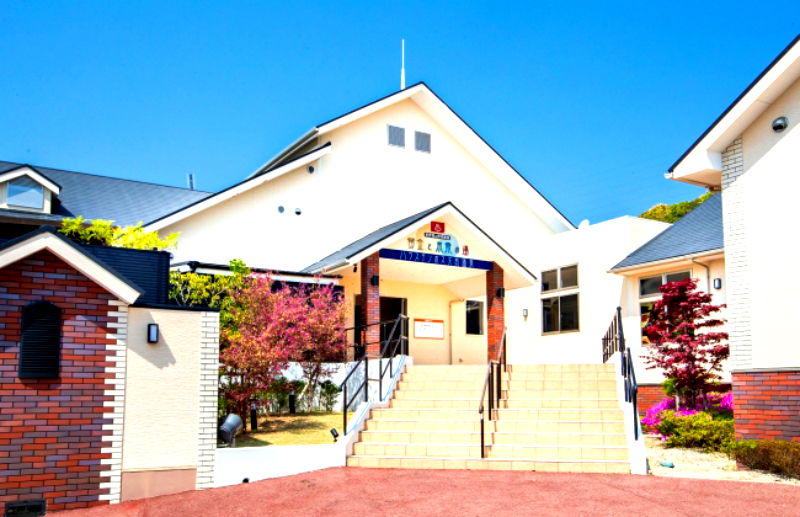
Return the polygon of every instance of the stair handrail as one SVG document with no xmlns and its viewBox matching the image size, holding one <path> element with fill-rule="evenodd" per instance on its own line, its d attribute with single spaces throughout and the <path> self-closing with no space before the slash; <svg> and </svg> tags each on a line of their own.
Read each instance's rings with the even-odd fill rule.
<svg viewBox="0 0 800 517">
<path fill-rule="evenodd" d="M 621 375 L 623 382 L 623 391 L 626 403 L 630 403 L 633 415 L 634 437 L 635 441 L 639 439 L 638 389 L 631 349 L 626 347 L 622 319 L 622 308 L 618 306 L 611 323 L 602 340 L 603 352 L 603 361 L 605 364 L 612 355 L 617 352 L 620 352 L 621 369 Z"/>
<path fill-rule="evenodd" d="M 505 356 L 506 348 L 506 329 L 504 329 L 499 346 L 500 350 L 496 360 L 489 360 L 487 366 L 487 371 L 478 409 L 480 426 L 480 444 L 481 458 L 485 458 L 485 407 L 484 402 L 487 398 L 488 392 L 488 412 L 490 421 L 498 418 L 499 414 L 499 400 L 501 396 L 502 388 L 502 372 L 507 370 L 507 365 Z"/>
<path fill-rule="evenodd" d="M 369 402 L 369 391 L 368 387 L 369 377 L 369 360 L 377 357 L 370 357 L 367 351 L 370 344 L 378 344 L 380 348 L 378 359 L 383 358 L 389 344 L 394 340 L 393 352 L 396 356 L 398 345 L 406 340 L 404 333 L 400 338 L 395 339 L 394 335 L 397 331 L 399 322 L 406 320 L 407 316 L 400 314 L 396 319 L 354 326 L 345 329 L 345 333 L 351 330 L 355 331 L 359 330 L 363 331 L 371 327 L 379 326 L 379 330 L 388 324 L 393 324 L 392 330 L 386 340 L 382 341 L 361 343 L 365 350 L 364 354 L 357 358 L 353 367 L 340 384 L 342 391 L 343 434 L 347 434 L 347 412 L 353 402 L 357 401 L 357 397 L 363 390 L 364 402 Z M 348 382 L 355 372 L 361 367 L 362 363 L 364 367 L 364 378 L 349 399 L 347 386 Z M 383 401 L 382 386 L 382 379 L 386 369 L 382 369 L 379 362 L 379 397 Z M 393 362 L 391 358 L 388 364 L 393 373 Z M 347 346 L 356 347 L 355 344 Z"/>
<path fill-rule="evenodd" d="M 407 315 L 400 314 L 396 319 L 389 335 L 383 345 L 380 356 L 379 369 L 379 393 L 380 401 L 384 401 L 385 395 L 383 392 L 383 378 L 388 369 L 390 378 L 393 378 L 395 374 L 394 369 L 394 357 L 397 355 L 398 347 L 408 339 L 401 326 L 399 329 L 401 334 L 395 338 L 395 335 L 401 322 L 405 323 L 408 319 Z M 389 360 L 384 365 L 382 360 L 388 357 Z M 391 345 L 391 350 L 388 349 Z"/>
</svg>

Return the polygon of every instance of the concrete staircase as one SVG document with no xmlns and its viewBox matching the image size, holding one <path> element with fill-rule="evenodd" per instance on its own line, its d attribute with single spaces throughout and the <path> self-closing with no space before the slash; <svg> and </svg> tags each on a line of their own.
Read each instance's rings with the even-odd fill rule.
<svg viewBox="0 0 800 517">
<path fill-rule="evenodd" d="M 503 376 L 503 395 L 497 420 L 485 419 L 487 458 L 481 459 L 478 408 L 486 374 L 486 366 L 409 366 L 403 374 L 388 408 L 373 409 L 347 463 L 351 466 L 389 468 L 469 469 L 629 473 L 628 448 L 623 427 L 623 414 L 618 406 L 614 365 L 587 365 L 508 365 L 509 373 Z"/>
</svg>

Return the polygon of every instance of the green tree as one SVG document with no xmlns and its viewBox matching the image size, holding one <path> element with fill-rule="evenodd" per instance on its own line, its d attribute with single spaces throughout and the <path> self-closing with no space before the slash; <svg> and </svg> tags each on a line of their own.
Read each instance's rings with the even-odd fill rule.
<svg viewBox="0 0 800 517">
<path fill-rule="evenodd" d="M 64 218 L 58 231 L 73 241 L 84 244 L 110 246 L 135 249 L 174 249 L 177 245 L 178 233 L 173 233 L 162 239 L 156 231 L 146 232 L 141 221 L 136 224 L 122 227 L 114 225 L 113 221 L 100 219 L 86 220 L 81 216 L 73 218 Z"/>
<path fill-rule="evenodd" d="M 674 223 L 689 213 L 698 206 L 707 200 L 712 194 L 708 192 L 693 200 L 680 202 L 672 204 L 659 204 L 652 207 L 639 216 L 643 218 L 660 221 L 668 223 Z"/>
</svg>

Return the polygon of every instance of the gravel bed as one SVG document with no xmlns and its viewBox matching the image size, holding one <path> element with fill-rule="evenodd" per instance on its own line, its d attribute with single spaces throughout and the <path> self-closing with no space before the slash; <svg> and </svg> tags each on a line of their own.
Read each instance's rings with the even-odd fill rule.
<svg viewBox="0 0 800 517">
<path fill-rule="evenodd" d="M 680 448 L 665 448 L 658 437 L 648 436 L 646 440 L 649 463 L 652 475 L 656 476 L 755 482 L 770 483 L 776 483 L 800 486 L 800 480 L 759 470 L 737 470 L 736 462 L 723 453 L 708 453 L 700 450 Z M 670 462 L 674 464 L 674 468 L 661 466 L 661 462 Z"/>
</svg>

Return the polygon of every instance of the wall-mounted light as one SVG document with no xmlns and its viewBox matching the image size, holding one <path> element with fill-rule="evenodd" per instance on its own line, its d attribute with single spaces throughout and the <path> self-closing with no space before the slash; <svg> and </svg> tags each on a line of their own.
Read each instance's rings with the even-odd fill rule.
<svg viewBox="0 0 800 517">
<path fill-rule="evenodd" d="M 337 439 L 339 435 L 338 431 L 334 428 L 332 428 L 331 427 L 330 432 L 333 438 L 334 442 L 337 442 Z"/>
<path fill-rule="evenodd" d="M 307 170 L 309 174 L 313 174 L 315 170 L 314 166 L 313 165 L 309 165 L 307 168 Z"/>
<path fill-rule="evenodd" d="M 787 116 L 782 116 L 775 119 L 772 123 L 772 128 L 774 132 L 779 133 L 783 132 L 788 126 L 789 122 Z"/>
<path fill-rule="evenodd" d="M 370 285 L 375 287 L 379 286 L 379 276 L 377 275 L 372 275 L 370 279 Z"/>
<path fill-rule="evenodd" d="M 353 273 L 357 273 L 358 269 L 358 264 L 355 264 L 353 267 L 352 271 Z"/>
<path fill-rule="evenodd" d="M 528 318 L 528 309 L 526 308 L 525 307 L 522 311 L 523 318 L 526 319 Z"/>
<path fill-rule="evenodd" d="M 155 323 L 150 323 L 147 327 L 147 342 L 152 344 L 153 343 L 157 343 L 159 340 L 159 325 Z"/>
<path fill-rule="evenodd" d="M 715 278 L 713 281 L 713 287 L 716 289 L 721 289 L 722 285 L 722 279 L 720 278 Z"/>
<path fill-rule="evenodd" d="M 497 289 L 496 293 L 496 297 L 502 299 L 504 298 L 505 294 L 505 288 L 503 287 L 501 287 Z"/>
</svg>

